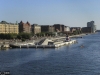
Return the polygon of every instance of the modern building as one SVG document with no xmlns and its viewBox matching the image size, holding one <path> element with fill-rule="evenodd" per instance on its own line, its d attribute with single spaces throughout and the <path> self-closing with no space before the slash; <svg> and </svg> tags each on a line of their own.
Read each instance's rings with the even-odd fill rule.
<svg viewBox="0 0 100 75">
<path fill-rule="evenodd" d="M 41 26 L 37 24 L 33 24 L 32 26 L 31 24 L 31 29 L 32 33 L 37 34 L 37 33 L 41 33 Z"/>
<path fill-rule="evenodd" d="M 93 21 L 89 21 L 91 22 L 87 22 L 87 27 L 91 27 L 91 30 L 93 34 L 96 30 L 96 25 L 93 25 L 96 23 Z"/>
<path fill-rule="evenodd" d="M 28 21 L 25 23 L 22 22 L 22 20 L 19 24 L 19 33 L 23 33 L 21 32 L 26 33 L 31 33 L 31 26 L 29 22 Z"/>
<path fill-rule="evenodd" d="M 1 21 L 0 24 L 0 33 L 5 33 L 3 34 L 10 33 L 14 33 L 18 34 L 19 32 L 18 28 L 19 30 L 19 28 L 18 24 L 10 23 L 9 23 L 5 21 Z"/>
<path fill-rule="evenodd" d="M 41 25 L 41 32 L 55 32 L 54 26 L 50 25 Z"/>
<path fill-rule="evenodd" d="M 92 31 L 91 32 L 91 27 L 82 27 L 82 33 L 91 33 Z"/>
</svg>

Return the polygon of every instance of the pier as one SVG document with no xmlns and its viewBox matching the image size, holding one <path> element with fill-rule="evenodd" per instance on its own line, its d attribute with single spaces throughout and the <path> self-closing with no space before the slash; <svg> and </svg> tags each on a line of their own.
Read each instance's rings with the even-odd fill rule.
<svg viewBox="0 0 100 75">
<path fill-rule="evenodd" d="M 51 37 L 49 38 L 46 37 L 42 38 L 34 40 L 22 42 L 18 41 L 19 42 L 11 42 L 9 41 L 3 42 L 0 44 L 0 48 L 1 50 L 5 48 L 56 48 L 61 47 L 65 45 L 68 45 L 76 43 L 78 41 L 74 40 L 66 41 L 66 39 L 65 41 L 66 37 Z M 81 34 L 83 35 L 78 35 L 70 36 L 70 38 L 76 37 L 74 38 L 78 37 L 81 37 L 87 34 Z"/>
<path fill-rule="evenodd" d="M 63 40 L 57 41 L 58 40 L 54 41 L 48 39 L 44 39 L 38 42 L 39 43 L 27 44 L 29 43 L 22 44 L 16 43 L 18 44 L 10 44 L 9 46 L 12 48 L 56 48 L 60 47 L 64 45 L 68 45 L 73 44 L 77 42 L 76 40 L 71 40 L 67 42 L 65 41 L 61 41 Z"/>
</svg>

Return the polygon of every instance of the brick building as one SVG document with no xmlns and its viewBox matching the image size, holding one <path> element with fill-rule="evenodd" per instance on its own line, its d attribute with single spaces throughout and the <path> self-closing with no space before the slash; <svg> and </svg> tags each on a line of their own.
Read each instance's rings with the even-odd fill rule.
<svg viewBox="0 0 100 75">
<path fill-rule="evenodd" d="M 31 26 L 29 22 L 28 21 L 25 23 L 23 23 L 22 20 L 19 24 L 19 33 L 23 33 L 22 32 L 26 33 L 30 33 L 31 31 Z"/>
</svg>

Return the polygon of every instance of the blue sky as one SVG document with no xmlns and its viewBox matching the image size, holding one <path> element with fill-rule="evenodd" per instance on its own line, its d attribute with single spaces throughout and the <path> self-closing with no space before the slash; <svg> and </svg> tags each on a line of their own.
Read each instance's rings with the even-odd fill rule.
<svg viewBox="0 0 100 75">
<path fill-rule="evenodd" d="M 19 23 L 22 19 L 23 22 L 27 22 L 28 20 L 31 24 L 35 23 L 41 25 L 48 25 L 59 24 L 63 24 L 67 26 L 74 27 L 86 27 L 87 23 L 88 22 L 93 20 L 94 22 L 95 20 L 95 25 L 97 25 L 97 29 L 100 29 L 100 25 L 99 27 L 100 21 L 100 17 L 99 19 L 100 13 L 100 0 L 0 0 L 0 21 L 5 20 L 5 21 L 15 23 L 17 20 Z"/>
</svg>

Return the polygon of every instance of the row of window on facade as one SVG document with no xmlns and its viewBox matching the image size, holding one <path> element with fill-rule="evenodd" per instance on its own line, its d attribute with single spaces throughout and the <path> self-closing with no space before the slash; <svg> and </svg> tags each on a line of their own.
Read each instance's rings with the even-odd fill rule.
<svg viewBox="0 0 100 75">
<path fill-rule="evenodd" d="M 65 32 L 65 31 L 69 32 L 73 32 L 77 30 L 78 31 L 80 31 L 84 33 L 92 33 L 96 31 L 96 25 L 94 25 L 94 21 L 88 22 L 87 24 L 87 27 L 81 27 L 83 28 L 79 27 L 72 27 L 66 26 L 62 24 L 46 25 L 40 25 L 36 24 L 30 25 L 30 23 L 29 22 L 25 23 L 22 22 L 22 20 L 19 24 L 19 32 L 23 32 L 23 28 L 24 30 L 24 32 L 29 32 L 30 33 L 31 32 L 35 34 L 43 32 Z M 88 24 L 88 23 L 89 23 L 89 27 Z"/>
<path fill-rule="evenodd" d="M 31 32 L 35 34 L 43 32 L 57 32 L 70 31 L 70 27 L 66 26 L 62 24 L 58 24 L 50 25 L 40 25 L 36 24 L 30 25 L 30 23 L 29 22 L 23 23 L 22 20 L 19 24 L 19 32 L 24 32 L 22 31 L 29 33 Z"/>
<path fill-rule="evenodd" d="M 4 21 L 3 24 L 1 21 L 0 25 L 0 29 L 4 31 L 1 31 L 4 33 L 5 32 L 4 29 L 10 31 L 11 31 L 10 34 L 12 31 L 13 34 L 13 32 L 18 33 L 24 32 L 27 33 L 31 33 L 31 32 L 35 34 L 43 32 L 65 32 L 63 31 L 72 32 L 78 30 L 78 31 L 87 32 L 95 32 L 96 28 L 95 24 L 94 26 L 94 21 L 89 22 L 87 23 L 87 27 L 82 27 L 84 28 L 78 27 L 72 27 L 66 26 L 62 24 L 47 25 L 42 25 L 34 24 L 32 25 L 28 22 L 25 23 L 21 21 L 18 25 L 13 24 L 15 25 L 10 24 L 12 25 L 8 24 L 7 23 L 6 26 L 8 27 L 5 27 L 5 25 Z M 9 26 L 7 26 L 7 25 L 11 25 Z"/>
<path fill-rule="evenodd" d="M 7 23 L 3 22 L 4 23 L 0 22 L 0 33 L 17 33 L 18 35 L 19 31 L 18 29 L 20 29 L 18 27 L 20 26 L 10 23 L 12 24 L 5 22 Z"/>
</svg>

